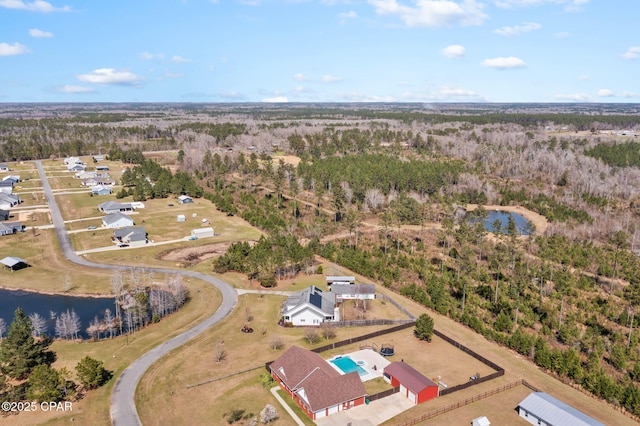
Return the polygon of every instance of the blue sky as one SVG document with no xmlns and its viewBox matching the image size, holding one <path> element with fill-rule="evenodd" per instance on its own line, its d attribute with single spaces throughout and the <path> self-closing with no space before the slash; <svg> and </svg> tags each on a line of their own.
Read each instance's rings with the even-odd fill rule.
<svg viewBox="0 0 640 426">
<path fill-rule="evenodd" d="M 640 102 L 640 2 L 636 0 L 181 0 L 50 0 L 0 0 L 0 102 L 357 102 L 374 101 L 405 102 Z"/>
</svg>

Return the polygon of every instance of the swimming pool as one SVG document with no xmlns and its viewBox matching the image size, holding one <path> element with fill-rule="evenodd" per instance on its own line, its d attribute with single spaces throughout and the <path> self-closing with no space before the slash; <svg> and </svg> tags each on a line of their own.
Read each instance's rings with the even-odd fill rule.
<svg viewBox="0 0 640 426">
<path fill-rule="evenodd" d="M 368 372 L 358 365 L 353 359 L 348 356 L 342 356 L 344 357 L 339 357 L 329 361 L 345 374 L 347 374 L 356 371 L 360 376 L 368 374 Z"/>
</svg>

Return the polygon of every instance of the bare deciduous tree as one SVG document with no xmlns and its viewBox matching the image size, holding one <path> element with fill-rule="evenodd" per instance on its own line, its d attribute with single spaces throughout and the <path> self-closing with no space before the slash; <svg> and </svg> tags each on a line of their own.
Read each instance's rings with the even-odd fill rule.
<svg viewBox="0 0 640 426">
<path fill-rule="evenodd" d="M 29 315 L 30 321 L 31 319 L 32 335 L 35 337 L 39 337 L 47 332 L 47 325 L 46 321 L 44 317 L 37 313 L 33 313 Z"/>
<path fill-rule="evenodd" d="M 283 348 L 284 347 L 284 343 L 280 336 L 273 336 L 270 342 L 270 347 L 274 350 L 279 350 Z"/>
<path fill-rule="evenodd" d="M 214 353 L 215 359 L 215 361 L 218 363 L 222 362 L 226 357 L 227 353 L 223 346 L 223 342 L 218 341 L 216 345 L 215 354 Z"/>
<path fill-rule="evenodd" d="M 320 327 L 322 336 L 327 340 L 328 340 L 332 339 L 336 337 L 336 328 L 331 324 L 327 322 L 323 322 Z"/>
<path fill-rule="evenodd" d="M 308 342 L 309 344 L 313 344 L 317 343 L 320 339 L 319 335 L 315 329 L 310 328 L 308 329 L 307 329 L 304 335 L 304 337 Z"/>
</svg>

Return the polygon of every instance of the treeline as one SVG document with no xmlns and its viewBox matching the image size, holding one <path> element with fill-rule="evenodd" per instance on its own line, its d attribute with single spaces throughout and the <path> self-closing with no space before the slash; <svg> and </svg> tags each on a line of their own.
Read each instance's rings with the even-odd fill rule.
<svg viewBox="0 0 640 426">
<path fill-rule="evenodd" d="M 202 197 L 204 191 L 195 181 L 191 175 L 185 172 L 177 172 L 174 174 L 167 168 L 165 168 L 155 161 L 150 159 L 143 159 L 141 163 L 134 167 L 123 171 L 121 179 L 123 189 L 115 195 L 118 199 L 129 195 L 133 195 L 134 201 L 143 201 L 147 199 L 160 198 L 165 198 L 172 194 L 177 196 L 185 194 L 194 197 Z"/>
<path fill-rule="evenodd" d="M 302 178 L 305 189 L 322 188 L 329 190 L 338 186 L 342 182 L 347 182 L 353 191 L 354 198 L 360 203 L 364 202 L 366 191 L 375 188 L 381 190 L 384 194 L 388 194 L 392 191 L 403 192 L 416 192 L 422 194 L 433 194 L 447 185 L 454 184 L 460 172 L 464 170 L 462 163 L 453 160 L 449 161 L 432 160 L 432 161 L 412 159 L 404 161 L 400 158 L 378 154 L 363 154 L 358 156 L 330 157 L 323 159 L 314 159 L 313 163 L 301 162 L 297 169 L 298 176 Z"/>
<path fill-rule="evenodd" d="M 57 370 L 51 367 L 57 358 L 55 352 L 49 350 L 52 340 L 45 335 L 33 336 L 33 330 L 31 320 L 19 307 L 8 329 L 7 335 L 0 343 L 0 400 L 3 404 L 3 415 L 14 414 L 27 410 L 12 410 L 11 402 L 23 402 L 36 412 L 38 406 L 33 407 L 36 403 L 47 402 L 73 401 L 80 392 L 78 384 L 74 382 L 74 374 L 66 368 Z M 105 369 L 102 362 L 86 356 L 75 367 L 75 377 L 85 389 L 92 389 L 104 385 L 112 376 L 112 372 Z"/>
<path fill-rule="evenodd" d="M 539 193 L 534 195 L 528 194 L 522 189 L 516 191 L 506 188 L 500 191 L 501 197 L 500 205 L 509 205 L 514 201 L 521 205 L 542 215 L 550 222 L 567 222 L 574 221 L 580 223 L 592 223 L 593 221 L 590 215 L 584 210 L 573 208 L 563 203 L 558 202 L 555 198 Z"/>
<path fill-rule="evenodd" d="M 285 233 L 280 233 L 268 237 L 264 236 L 253 246 L 246 242 L 240 242 L 232 244 L 224 255 L 220 256 L 214 263 L 214 272 L 221 273 L 229 271 L 235 271 L 247 274 L 251 280 L 257 279 L 263 287 L 276 287 L 276 279 L 282 279 L 295 276 L 300 271 L 312 265 L 313 261 L 313 251 L 309 246 L 305 247 L 300 244 L 295 236 Z"/>
<path fill-rule="evenodd" d="M 633 141 L 613 145 L 601 143 L 588 150 L 585 150 L 585 155 L 600 159 L 606 164 L 616 167 L 640 167 L 640 143 Z"/>
</svg>

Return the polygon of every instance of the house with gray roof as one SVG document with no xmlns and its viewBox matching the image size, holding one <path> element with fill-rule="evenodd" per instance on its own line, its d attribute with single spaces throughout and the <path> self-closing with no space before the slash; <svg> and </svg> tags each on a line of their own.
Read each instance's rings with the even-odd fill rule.
<svg viewBox="0 0 640 426">
<path fill-rule="evenodd" d="M 9 181 L 13 183 L 14 185 L 19 182 L 21 181 L 21 179 L 19 175 L 8 175 L 4 177 L 3 176 L 2 181 Z"/>
<path fill-rule="evenodd" d="M 0 171 L 9 171 L 9 169 L 8 165 L 4 163 L 0 163 Z"/>
<path fill-rule="evenodd" d="M 296 326 L 317 326 L 326 321 L 339 321 L 339 311 L 336 307 L 335 294 L 329 292 L 325 292 L 314 286 L 310 286 L 301 291 L 292 294 L 284 303 L 282 313 L 282 321 Z"/>
<path fill-rule="evenodd" d="M 22 201 L 18 195 L 13 194 L 9 193 L 10 194 L 0 192 L 0 208 L 5 209 L 5 208 L 9 208 L 21 203 Z M 4 207 L 4 205 L 8 205 L 8 207 Z"/>
<path fill-rule="evenodd" d="M 109 201 L 101 203 L 98 207 L 98 210 L 107 214 L 119 212 L 132 211 L 133 207 L 131 203 L 121 203 L 114 201 Z"/>
<path fill-rule="evenodd" d="M 92 187 L 91 188 L 91 194 L 96 195 L 108 195 L 112 193 L 112 188 L 109 186 L 107 186 L 100 184 Z"/>
<path fill-rule="evenodd" d="M 4 221 L 8 220 L 10 216 L 10 212 L 8 210 L 0 209 L 0 221 Z"/>
<path fill-rule="evenodd" d="M 521 418 L 534 425 L 540 425 L 549 426 L 553 425 L 572 426 L 604 426 L 604 424 L 590 417 L 578 410 L 544 392 L 531 392 L 518 406 L 518 413 Z"/>
<path fill-rule="evenodd" d="M 130 227 L 132 226 L 114 230 L 113 237 L 114 235 L 114 241 L 118 244 L 127 244 L 132 247 L 136 247 L 143 246 L 147 243 L 147 233 L 144 227 Z"/>
<path fill-rule="evenodd" d="M 23 231 L 24 227 L 21 222 L 2 222 L 4 223 L 0 223 L 0 236 L 11 235 Z"/>
<path fill-rule="evenodd" d="M 107 215 L 102 218 L 103 226 L 107 228 L 120 228 L 129 227 L 134 225 L 133 219 L 129 216 L 125 214 L 119 212 L 115 212 Z"/>
<path fill-rule="evenodd" d="M 13 181 L 7 180 L 3 180 L 1 181 L 0 182 L 0 192 L 6 194 L 10 194 L 12 193 L 14 184 Z"/>
</svg>

